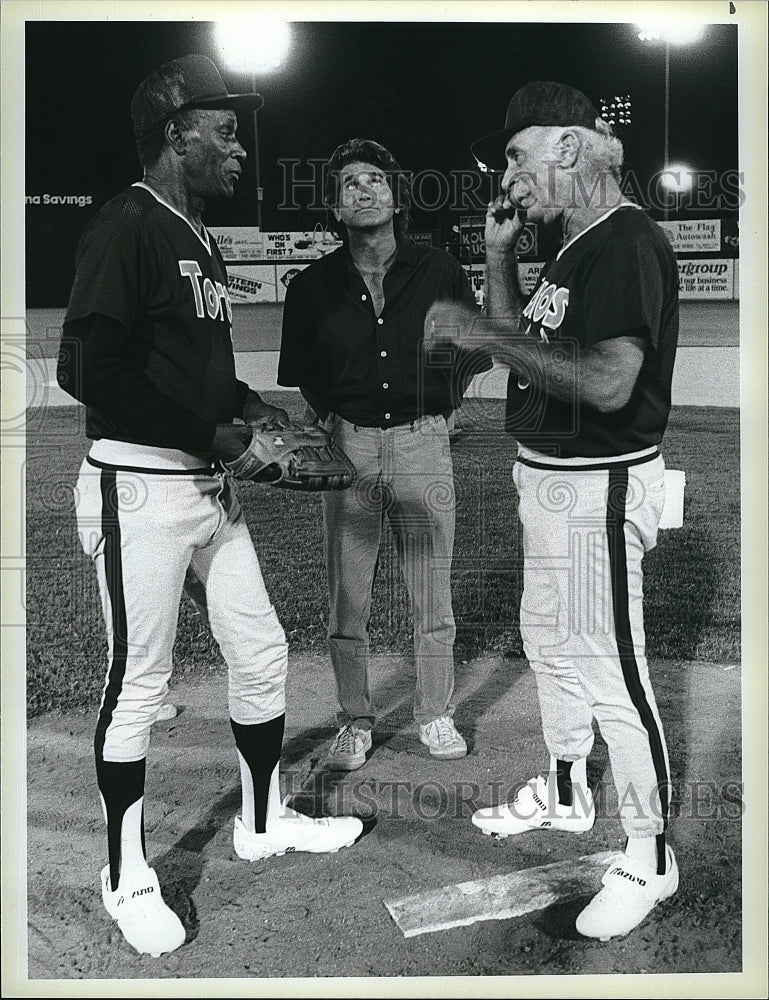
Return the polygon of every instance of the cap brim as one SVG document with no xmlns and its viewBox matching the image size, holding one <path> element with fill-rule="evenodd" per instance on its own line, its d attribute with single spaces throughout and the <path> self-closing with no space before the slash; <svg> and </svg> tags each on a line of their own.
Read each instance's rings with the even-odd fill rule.
<svg viewBox="0 0 769 1000">
<path fill-rule="evenodd" d="M 509 127 L 482 137 L 473 142 L 470 148 L 472 154 L 481 169 L 485 172 L 492 172 L 503 173 L 506 168 L 505 148 L 509 139 L 524 126 L 517 125 L 513 127 Z"/>
<path fill-rule="evenodd" d="M 206 99 L 197 100 L 190 103 L 188 107 L 217 110 L 222 109 L 231 109 L 237 112 L 258 111 L 264 104 L 264 99 L 261 94 L 252 93 L 248 94 L 229 95 Z"/>
<path fill-rule="evenodd" d="M 533 126 L 552 127 L 568 127 L 562 123 L 543 121 L 541 116 L 534 117 L 528 116 L 519 116 L 517 121 L 503 129 L 480 138 L 470 145 L 471 153 L 484 172 L 505 172 L 507 164 L 505 150 L 509 139 L 515 134 Z M 575 120 L 572 124 L 595 130 L 595 122 L 600 116 L 597 111 L 589 120 Z"/>
</svg>

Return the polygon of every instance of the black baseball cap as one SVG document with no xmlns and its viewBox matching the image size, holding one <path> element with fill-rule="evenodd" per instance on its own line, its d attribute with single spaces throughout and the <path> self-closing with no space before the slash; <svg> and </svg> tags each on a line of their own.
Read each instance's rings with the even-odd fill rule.
<svg viewBox="0 0 769 1000">
<path fill-rule="evenodd" d="M 257 93 L 230 95 L 217 67 L 208 57 L 198 54 L 190 54 L 162 65 L 151 72 L 138 86 L 131 101 L 131 111 L 136 139 L 145 136 L 156 126 L 165 121 L 177 111 L 188 108 L 220 109 L 229 108 L 235 110 L 254 111 L 263 106 L 264 99 Z"/>
<path fill-rule="evenodd" d="M 471 147 L 472 154 L 483 169 L 493 169 L 488 166 L 494 162 L 503 163 L 506 142 L 513 135 L 529 126 L 582 126 L 594 130 L 599 113 L 586 95 L 580 91 L 566 84 L 549 81 L 533 81 L 519 88 L 508 103 L 504 129 L 476 140 Z"/>
</svg>

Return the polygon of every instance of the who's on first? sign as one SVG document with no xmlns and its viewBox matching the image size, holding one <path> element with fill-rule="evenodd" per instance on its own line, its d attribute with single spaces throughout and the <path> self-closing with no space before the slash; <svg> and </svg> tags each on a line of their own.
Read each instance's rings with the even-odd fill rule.
<svg viewBox="0 0 769 1000">
<path fill-rule="evenodd" d="M 299 260 L 311 261 L 319 258 L 343 245 L 335 236 L 318 226 L 312 231 L 265 232 L 253 227 L 210 227 L 209 231 L 214 237 L 226 263 L 233 262 L 249 262 L 254 263 Z"/>
</svg>

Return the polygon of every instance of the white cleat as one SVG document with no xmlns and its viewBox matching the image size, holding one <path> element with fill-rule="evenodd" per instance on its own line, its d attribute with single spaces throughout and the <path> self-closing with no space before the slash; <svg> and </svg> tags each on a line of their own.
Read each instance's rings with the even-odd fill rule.
<svg viewBox="0 0 769 1000">
<path fill-rule="evenodd" d="M 175 950 L 184 943 L 186 936 L 184 927 L 177 915 L 163 901 L 156 873 L 153 868 L 147 867 L 128 872 L 121 876 L 117 891 L 113 892 L 110 887 L 109 866 L 105 866 L 101 873 L 102 899 L 107 912 L 117 923 L 125 939 L 137 952 L 155 957 Z"/>
<path fill-rule="evenodd" d="M 485 834 L 501 838 L 537 830 L 550 830 L 580 833 L 590 830 L 594 824 L 595 812 L 592 794 L 589 789 L 573 785 L 573 805 L 562 805 L 556 801 L 550 802 L 548 783 L 542 776 L 537 776 L 520 789 L 512 803 L 505 803 L 477 810 L 472 817 L 472 823 Z"/>
<path fill-rule="evenodd" d="M 667 873 L 659 876 L 654 869 L 624 854 L 619 855 L 603 876 L 603 887 L 578 916 L 576 922 L 576 930 L 584 936 L 605 941 L 627 934 L 642 922 L 656 905 L 674 894 L 679 885 L 679 870 L 672 849 L 667 845 Z"/>
<path fill-rule="evenodd" d="M 267 832 L 259 834 L 252 833 L 244 826 L 240 817 L 235 818 L 233 843 L 236 854 L 242 859 L 250 862 L 294 852 L 325 853 L 335 853 L 342 848 L 352 845 L 363 830 L 363 822 L 355 817 L 322 818 L 314 819 L 284 806 L 281 814 L 278 818 L 267 823 Z"/>
</svg>

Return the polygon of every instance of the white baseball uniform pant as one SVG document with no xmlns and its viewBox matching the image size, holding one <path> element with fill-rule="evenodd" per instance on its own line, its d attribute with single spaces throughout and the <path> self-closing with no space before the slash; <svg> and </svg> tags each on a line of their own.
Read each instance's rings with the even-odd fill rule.
<svg viewBox="0 0 769 1000">
<path fill-rule="evenodd" d="M 255 549 L 230 479 L 201 466 L 200 459 L 182 452 L 103 440 L 96 441 L 81 467 L 75 493 L 79 537 L 96 570 L 107 633 L 108 667 L 96 730 L 95 751 L 104 761 L 131 762 L 146 758 L 152 723 L 167 694 L 181 597 L 185 589 L 198 600 L 204 595 L 209 625 L 227 664 L 229 715 L 243 726 L 270 721 L 285 712 L 286 638 L 267 593 Z"/>
<path fill-rule="evenodd" d="M 642 557 L 655 543 L 664 500 L 664 461 L 656 449 L 608 459 L 554 459 L 521 447 L 514 469 L 524 547 L 524 588 L 521 604 L 521 629 L 525 652 L 536 676 L 545 742 L 552 756 L 568 762 L 585 758 L 593 747 L 593 717 L 607 745 L 624 830 L 629 837 L 649 837 L 665 832 L 669 805 L 669 766 L 664 734 L 650 680 L 645 652 Z"/>
</svg>

